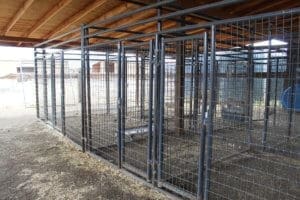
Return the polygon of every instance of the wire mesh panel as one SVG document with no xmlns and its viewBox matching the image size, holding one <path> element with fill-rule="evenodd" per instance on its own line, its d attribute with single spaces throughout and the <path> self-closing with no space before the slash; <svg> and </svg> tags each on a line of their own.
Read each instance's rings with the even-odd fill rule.
<svg viewBox="0 0 300 200">
<path fill-rule="evenodd" d="M 299 199 L 300 168 L 299 157 L 299 122 L 299 114 L 296 109 L 297 87 L 297 80 L 295 71 L 299 66 L 299 15 L 295 15 L 290 15 L 277 16 L 240 21 L 217 25 L 213 31 L 216 40 L 211 44 L 216 46 L 212 71 L 214 79 L 212 85 L 214 93 L 211 98 L 212 129 L 208 138 L 212 139 L 212 143 L 208 142 L 207 159 L 209 163 L 207 167 L 207 180 L 206 191 L 209 195 L 209 199 Z"/>
<path fill-rule="evenodd" d="M 90 55 L 90 81 L 89 79 L 90 91 L 90 112 L 88 112 L 87 137 L 88 139 L 87 148 L 106 159 L 112 162 L 116 163 L 118 160 L 118 114 L 118 73 L 119 75 L 117 59 L 117 45 L 112 44 L 104 48 L 100 51 L 91 53 L 96 55 Z"/>
<path fill-rule="evenodd" d="M 69 56 L 65 55 L 65 64 L 64 68 L 65 74 L 65 120 L 66 136 L 76 143 L 81 145 L 82 139 L 81 135 L 82 131 L 81 116 L 81 93 L 80 89 L 81 87 L 80 70 L 81 64 L 77 54 L 73 56 L 69 55 Z"/>
<path fill-rule="evenodd" d="M 153 88 L 153 75 L 150 76 L 150 61 L 149 54 L 150 48 L 148 43 L 144 45 L 138 45 L 133 48 L 125 47 L 124 58 L 124 85 L 123 89 L 125 90 L 125 101 L 123 105 L 125 106 L 123 117 L 124 117 L 124 129 L 123 134 L 124 136 L 123 166 L 146 178 L 148 168 L 149 171 L 150 164 L 149 155 L 151 150 L 150 149 L 149 137 L 151 137 L 149 131 L 149 126 L 152 130 L 152 124 L 149 125 L 149 117 L 152 123 L 152 113 L 149 113 L 149 93 L 150 85 L 151 83 Z"/>
<path fill-rule="evenodd" d="M 164 69 L 161 86 L 165 90 L 160 94 L 165 98 L 161 109 L 164 109 L 162 134 L 161 145 L 161 156 L 160 160 L 161 166 L 161 181 L 163 186 L 177 192 L 184 192 L 184 195 L 194 196 L 197 194 L 199 177 L 198 174 L 200 163 L 200 151 L 201 147 L 200 136 L 201 134 L 202 106 L 204 94 L 201 89 L 201 85 L 204 66 L 203 64 L 204 42 L 202 37 L 199 35 L 190 39 L 188 38 L 165 39 L 162 58 L 164 63 L 161 69 Z"/>
<path fill-rule="evenodd" d="M 61 57 L 59 54 L 55 56 L 55 62 L 54 60 L 55 68 L 54 74 L 55 84 L 55 102 L 56 106 L 55 110 L 56 114 L 55 121 L 55 127 L 61 131 L 62 124 L 61 111 L 61 96 L 63 95 L 61 91 L 61 66 Z"/>
<path fill-rule="evenodd" d="M 43 61 L 40 55 L 37 55 L 38 59 L 37 60 L 37 75 L 38 81 L 37 79 L 38 87 L 37 85 L 38 91 L 39 111 L 39 115 L 40 119 L 45 120 L 46 116 L 45 117 L 44 106 L 44 79 L 45 81 L 43 74 Z"/>
</svg>

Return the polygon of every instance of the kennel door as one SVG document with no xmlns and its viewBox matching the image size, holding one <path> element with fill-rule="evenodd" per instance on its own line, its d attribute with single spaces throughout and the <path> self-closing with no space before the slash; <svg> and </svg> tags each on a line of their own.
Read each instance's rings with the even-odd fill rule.
<svg viewBox="0 0 300 200">
<path fill-rule="evenodd" d="M 207 38 L 206 34 L 173 38 L 163 38 L 161 43 L 162 51 L 161 49 L 160 86 L 160 107 L 159 151 L 158 184 L 163 187 L 186 196 L 195 197 L 197 193 L 201 193 L 202 179 L 199 175 L 203 169 L 203 158 L 204 146 L 201 141 L 204 141 L 202 130 L 202 120 L 206 111 L 207 85 Z"/>
<path fill-rule="evenodd" d="M 141 43 L 129 46 L 124 46 L 122 70 L 122 89 L 123 93 L 122 100 L 122 125 L 122 166 L 128 170 L 150 181 L 151 177 L 151 151 L 152 114 L 152 110 L 153 106 L 152 102 L 153 92 L 153 67 L 152 63 L 153 51 L 153 41 L 149 43 Z"/>
</svg>

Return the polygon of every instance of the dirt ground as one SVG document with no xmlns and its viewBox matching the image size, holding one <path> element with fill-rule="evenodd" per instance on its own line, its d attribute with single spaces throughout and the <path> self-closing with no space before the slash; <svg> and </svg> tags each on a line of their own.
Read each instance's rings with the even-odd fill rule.
<svg viewBox="0 0 300 200">
<path fill-rule="evenodd" d="M 97 160 L 81 152 L 77 149 L 64 138 L 47 126 L 35 119 L 34 114 L 34 109 L 24 109 L 8 107 L 1 107 L 0 120 L 0 199 L 114 199 L 171 199 L 171 197 L 150 187 L 144 183 L 126 175 L 116 168 L 103 162 Z"/>
</svg>

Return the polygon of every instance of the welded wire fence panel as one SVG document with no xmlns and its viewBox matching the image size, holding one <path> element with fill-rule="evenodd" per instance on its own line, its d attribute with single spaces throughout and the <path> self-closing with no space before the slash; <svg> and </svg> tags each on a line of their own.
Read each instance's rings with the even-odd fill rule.
<svg viewBox="0 0 300 200">
<path fill-rule="evenodd" d="M 99 56 L 90 56 L 91 61 L 90 62 L 90 107 L 91 112 L 88 117 L 87 132 L 87 136 L 88 140 L 87 144 L 87 148 L 106 159 L 112 162 L 116 163 L 118 159 L 118 122 L 118 73 L 119 75 L 117 59 L 117 45 L 110 45 L 98 52 Z"/>
<path fill-rule="evenodd" d="M 185 39 L 173 41 L 166 41 L 164 51 L 164 87 L 164 94 L 159 94 L 164 96 L 164 103 L 162 109 L 164 109 L 163 123 L 163 130 L 161 134 L 163 134 L 162 147 L 163 150 L 161 163 L 162 167 L 161 176 L 161 180 L 164 186 L 170 189 L 182 191 L 195 196 L 197 193 L 197 188 L 200 152 L 201 114 L 202 116 L 201 107 L 203 94 L 201 90 L 201 83 L 202 79 L 201 74 L 203 70 L 203 40 L 200 36 L 196 39 Z"/>
<path fill-rule="evenodd" d="M 38 54 L 39 58 L 37 61 L 37 70 L 38 86 L 37 85 L 38 91 L 39 111 L 39 115 L 40 119 L 45 120 L 44 103 L 44 91 L 43 93 L 44 86 L 43 81 L 44 83 L 43 74 L 43 62 L 39 55 Z"/>
<path fill-rule="evenodd" d="M 65 74 L 65 116 L 66 136 L 68 137 L 80 146 L 82 143 L 82 137 L 81 132 L 82 134 L 81 115 L 81 88 L 80 83 L 81 85 L 80 72 L 80 61 L 76 60 L 69 60 L 66 56 L 65 60 L 65 64 L 64 68 Z"/>
<path fill-rule="evenodd" d="M 149 44 L 137 46 L 134 50 L 125 47 L 125 74 L 124 78 L 125 86 L 124 84 L 125 94 L 125 100 L 124 129 L 124 166 L 144 177 L 146 177 L 149 159 L 148 155 L 150 150 L 149 144 L 149 88 L 153 81 L 149 81 Z M 152 119 L 152 112 L 150 116 Z"/>
<path fill-rule="evenodd" d="M 299 146 L 299 123 L 295 123 L 299 120 L 294 97 L 300 94 L 296 92 L 297 80 L 295 71 L 299 66 L 299 15 L 287 15 L 281 16 L 262 18 L 229 23 L 216 26 L 216 52 L 214 68 L 215 72 L 215 79 L 214 90 L 217 98 L 211 99 L 215 109 L 211 111 L 213 115 L 213 130 L 212 135 L 213 144 L 207 148 L 212 149 L 211 166 L 208 170 L 211 174 L 208 180 L 210 187 L 207 191 L 210 199 L 299 199 L 299 183 L 300 179 Z M 288 106 L 283 105 L 286 100 Z"/>
<path fill-rule="evenodd" d="M 55 81 L 55 97 L 56 109 L 55 107 L 56 115 L 55 124 L 56 128 L 60 130 L 61 131 L 62 120 L 61 115 L 61 96 L 63 95 L 61 92 L 61 60 L 60 55 L 57 55 L 55 58 L 55 71 L 54 75 Z"/>
</svg>

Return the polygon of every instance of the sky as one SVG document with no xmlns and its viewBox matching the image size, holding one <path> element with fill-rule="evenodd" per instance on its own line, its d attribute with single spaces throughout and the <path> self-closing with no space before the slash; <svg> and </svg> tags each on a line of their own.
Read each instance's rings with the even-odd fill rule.
<svg viewBox="0 0 300 200">
<path fill-rule="evenodd" d="M 32 63 L 33 65 L 33 58 L 34 54 L 33 48 L 28 48 L 12 47 L 8 47 L 0 46 L 0 77 L 12 73 L 16 73 L 16 67 L 18 67 L 22 64 L 20 63 Z"/>
</svg>

